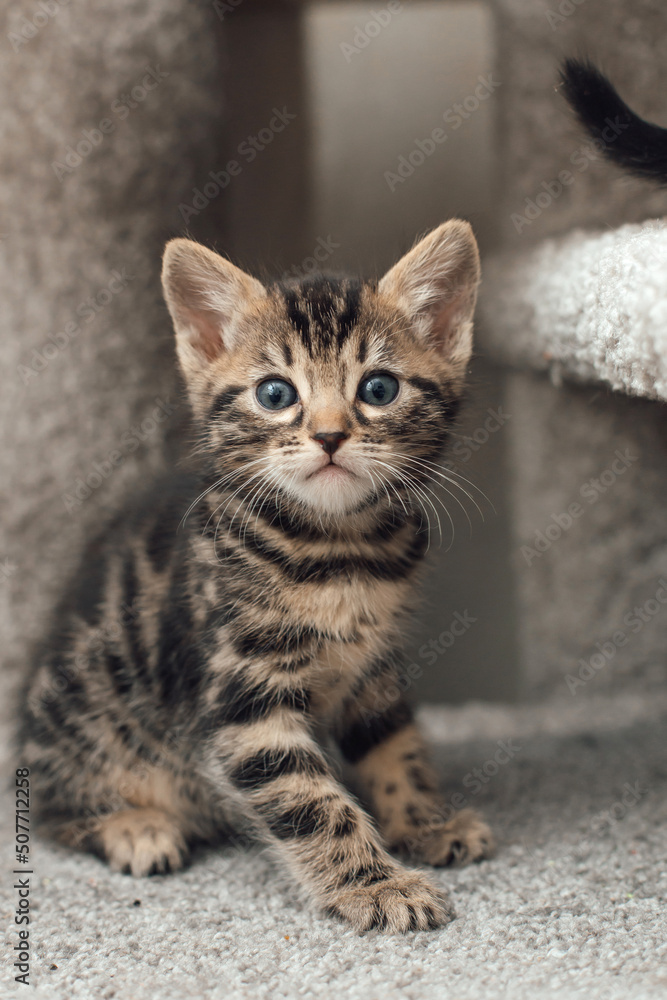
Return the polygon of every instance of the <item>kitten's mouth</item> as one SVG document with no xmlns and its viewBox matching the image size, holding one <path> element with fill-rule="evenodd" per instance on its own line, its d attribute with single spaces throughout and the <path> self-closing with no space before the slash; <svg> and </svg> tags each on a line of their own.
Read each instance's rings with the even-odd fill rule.
<svg viewBox="0 0 667 1000">
<path fill-rule="evenodd" d="M 323 477 L 330 478 L 353 477 L 354 473 L 332 460 L 318 468 L 306 478 Z"/>
</svg>

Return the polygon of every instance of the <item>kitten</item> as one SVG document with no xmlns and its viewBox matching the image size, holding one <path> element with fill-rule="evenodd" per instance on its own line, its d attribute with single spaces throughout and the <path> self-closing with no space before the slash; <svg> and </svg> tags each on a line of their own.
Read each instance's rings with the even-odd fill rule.
<svg viewBox="0 0 667 1000">
<path fill-rule="evenodd" d="M 667 129 L 654 125 L 642 119 L 626 105 L 608 79 L 590 62 L 569 59 L 564 62 L 561 72 L 561 83 L 565 97 L 575 112 L 578 119 L 591 136 L 601 143 L 601 152 L 611 162 L 640 178 L 656 181 L 663 185 L 667 184 Z"/>
<path fill-rule="evenodd" d="M 242 819 L 321 906 L 362 930 L 377 926 L 394 932 L 442 925 L 452 918 L 451 906 L 423 873 L 406 868 L 387 852 L 407 852 L 435 866 L 488 857 L 493 844 L 489 829 L 469 810 L 447 818 L 421 736 L 399 689 L 396 651 L 427 541 L 421 501 L 454 419 L 471 350 L 472 320 L 479 277 L 478 251 L 469 224 L 453 219 L 427 235 L 376 284 L 322 276 L 268 287 L 200 245 L 181 238 L 167 244 L 162 284 L 200 440 L 193 457 L 198 483 L 181 476 L 158 486 L 142 507 L 130 508 L 92 550 L 61 610 L 46 654 L 39 658 L 26 693 L 22 748 L 38 802 L 60 842 L 102 853 L 113 869 L 142 875 L 180 868 L 195 840 L 209 840 Z M 340 783 L 315 736 L 316 728 L 333 736 L 369 799 L 378 827 Z"/>
</svg>

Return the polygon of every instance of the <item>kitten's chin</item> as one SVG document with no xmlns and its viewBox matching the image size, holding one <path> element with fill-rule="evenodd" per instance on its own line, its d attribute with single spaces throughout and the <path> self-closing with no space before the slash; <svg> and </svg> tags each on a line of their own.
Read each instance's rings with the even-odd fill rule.
<svg viewBox="0 0 667 1000">
<path fill-rule="evenodd" d="M 372 484 L 368 480 L 345 469 L 338 465 L 331 464 L 325 466 L 301 480 L 292 484 L 289 491 L 308 507 L 320 513 L 340 516 L 354 511 L 372 493 Z"/>
</svg>

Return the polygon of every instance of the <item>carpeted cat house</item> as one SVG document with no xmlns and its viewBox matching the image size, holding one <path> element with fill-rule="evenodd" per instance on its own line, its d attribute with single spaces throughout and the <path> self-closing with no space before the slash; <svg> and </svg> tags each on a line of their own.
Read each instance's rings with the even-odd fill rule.
<svg viewBox="0 0 667 1000">
<path fill-rule="evenodd" d="M 516 584 L 524 694 L 533 698 L 561 694 L 565 699 L 662 688 L 666 679 L 667 601 L 667 273 L 667 195 L 649 183 L 628 177 L 605 161 L 598 146 L 583 132 L 556 86 L 562 57 L 587 55 L 608 75 L 625 101 L 644 119 L 667 126 L 667 21 L 660 3 L 641 3 L 641 13 L 626 0 L 598 3 L 497 0 L 501 171 L 498 216 L 499 247 L 485 262 L 479 326 L 481 350 L 507 369 L 506 390 L 514 557 L 510 572 Z M 618 126 L 611 121 L 608 141 L 613 143 Z"/>
</svg>

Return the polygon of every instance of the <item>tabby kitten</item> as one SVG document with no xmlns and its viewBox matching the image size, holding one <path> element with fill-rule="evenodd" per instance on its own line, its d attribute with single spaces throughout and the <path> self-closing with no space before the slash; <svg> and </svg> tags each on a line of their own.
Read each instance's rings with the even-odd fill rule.
<svg viewBox="0 0 667 1000">
<path fill-rule="evenodd" d="M 321 905 L 361 930 L 376 927 L 395 932 L 439 926 L 452 918 L 451 906 L 422 873 L 404 867 L 387 852 L 408 852 L 435 866 L 489 856 L 491 832 L 470 810 L 447 819 L 420 734 L 395 684 L 401 629 L 427 542 L 422 504 L 428 478 L 448 438 L 471 350 L 472 319 L 479 277 L 478 251 L 469 225 L 455 219 L 432 231 L 376 284 L 322 277 L 266 286 L 189 239 L 173 239 L 164 254 L 163 285 L 200 441 L 192 457 L 197 481 L 176 477 L 129 510 L 94 547 L 57 617 L 57 628 L 37 663 L 26 694 L 22 744 L 37 800 L 60 842 L 101 853 L 114 869 L 138 876 L 180 868 L 195 840 L 212 840 L 232 823 L 245 822 Z M 368 799 L 378 827 L 338 780 L 315 732 L 333 735 Z"/>
</svg>

